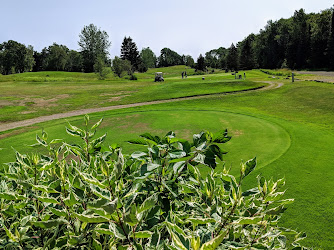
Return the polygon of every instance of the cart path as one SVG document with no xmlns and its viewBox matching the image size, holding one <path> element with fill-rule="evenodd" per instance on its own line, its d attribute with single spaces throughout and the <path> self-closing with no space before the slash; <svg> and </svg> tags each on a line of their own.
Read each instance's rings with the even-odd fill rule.
<svg viewBox="0 0 334 250">
<path fill-rule="evenodd" d="M 268 86 L 250 89 L 231 92 L 218 93 L 198 95 L 185 97 L 174 98 L 162 100 L 144 102 L 128 104 L 111 106 L 96 108 L 77 110 L 45 116 L 38 117 L 30 119 L 15 122 L 0 124 L 0 132 L 1 132 L 17 128 L 30 126 L 39 123 L 59 119 L 88 114 L 89 113 L 101 112 L 105 111 L 137 107 L 155 104 L 159 104 L 187 100 L 191 100 L 204 98 L 208 98 L 216 96 L 217 97 L 227 95 L 233 95 L 242 93 L 247 92 L 261 91 L 279 88 L 284 84 L 273 81 L 258 81 L 258 82 L 270 84 Z"/>
</svg>

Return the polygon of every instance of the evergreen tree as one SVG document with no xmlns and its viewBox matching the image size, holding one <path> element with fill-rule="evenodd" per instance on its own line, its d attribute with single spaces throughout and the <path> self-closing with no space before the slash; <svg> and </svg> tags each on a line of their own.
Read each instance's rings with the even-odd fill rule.
<svg viewBox="0 0 334 250">
<path fill-rule="evenodd" d="M 330 28 L 330 32 L 329 36 L 328 41 L 327 55 L 329 59 L 329 66 L 330 70 L 334 70 L 334 7 L 332 10 L 331 24 Z"/>
<path fill-rule="evenodd" d="M 136 42 L 133 42 L 131 37 L 125 37 L 122 43 L 121 48 L 121 59 L 130 61 L 132 66 L 133 70 L 138 70 L 140 66 L 141 62 L 141 58 L 140 57 L 139 52 L 135 43 Z"/>
<path fill-rule="evenodd" d="M 305 68 L 308 66 L 307 61 L 309 57 L 310 51 L 310 29 L 309 25 L 307 21 L 308 18 L 303 8 L 298 11 L 297 10 L 292 18 L 293 21 L 292 24 L 292 31 L 289 36 L 291 37 L 290 42 L 288 46 L 288 50 L 287 59 L 289 67 L 299 69 Z"/>
<path fill-rule="evenodd" d="M 332 10 L 325 10 L 318 14 L 313 14 L 309 16 L 309 20 L 311 31 L 311 37 L 310 46 L 311 48 L 309 60 L 309 65 L 313 68 L 319 69 L 323 69 L 328 68 L 329 63 L 329 59 L 327 55 L 328 53 L 327 49 L 329 44 L 330 30 L 331 22 Z"/>
<path fill-rule="evenodd" d="M 240 43 L 240 58 L 239 60 L 241 69 L 247 70 L 255 68 L 255 58 L 253 48 L 253 44 L 255 39 L 255 35 L 254 34 L 250 34 L 243 42 Z"/>
<path fill-rule="evenodd" d="M 228 50 L 228 51 L 226 59 L 227 68 L 231 70 L 238 70 L 238 51 L 233 42 Z"/>
<path fill-rule="evenodd" d="M 198 70 L 205 71 L 206 67 L 205 62 L 205 58 L 201 55 L 203 54 L 200 54 L 197 60 L 196 69 Z"/>
</svg>

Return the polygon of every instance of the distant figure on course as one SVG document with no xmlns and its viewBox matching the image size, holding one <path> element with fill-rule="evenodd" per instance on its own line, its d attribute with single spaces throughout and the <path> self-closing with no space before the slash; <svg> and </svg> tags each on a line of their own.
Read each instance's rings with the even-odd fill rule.
<svg viewBox="0 0 334 250">
<path fill-rule="evenodd" d="M 187 72 L 185 70 L 185 78 L 187 78 Z"/>
<path fill-rule="evenodd" d="M 244 71 L 244 79 L 246 79 L 246 73 Z"/>
<path fill-rule="evenodd" d="M 182 75 L 181 73 L 182 76 L 182 80 L 184 77 L 184 72 L 182 72 Z"/>
</svg>

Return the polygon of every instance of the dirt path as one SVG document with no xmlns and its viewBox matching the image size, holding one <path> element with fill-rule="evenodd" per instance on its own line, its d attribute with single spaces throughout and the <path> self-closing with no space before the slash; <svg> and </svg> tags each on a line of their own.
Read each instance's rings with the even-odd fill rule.
<svg viewBox="0 0 334 250">
<path fill-rule="evenodd" d="M 113 110 L 129 108 L 134 107 L 144 106 L 148 105 L 165 103 L 181 101 L 186 100 L 191 100 L 205 98 L 209 98 L 215 96 L 220 96 L 236 94 L 246 92 L 261 91 L 279 88 L 284 84 L 273 81 L 258 81 L 269 84 L 268 86 L 251 89 L 232 92 L 209 94 L 200 95 L 184 97 L 153 101 L 137 103 L 121 105 L 110 106 L 106 107 L 86 109 L 70 111 L 70 112 L 56 114 L 29 119 L 21 121 L 14 122 L 2 124 L 0 124 L 0 132 L 21 127 L 31 126 L 37 123 L 76 116 L 92 113 Z"/>
</svg>

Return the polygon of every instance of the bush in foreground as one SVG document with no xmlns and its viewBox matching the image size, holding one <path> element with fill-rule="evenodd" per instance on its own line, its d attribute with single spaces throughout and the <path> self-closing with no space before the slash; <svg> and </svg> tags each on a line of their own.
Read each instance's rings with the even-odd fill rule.
<svg viewBox="0 0 334 250">
<path fill-rule="evenodd" d="M 0 198 L 0 248 L 15 249 L 28 249 L 32 248 L 49 249 L 77 248 L 84 249 L 201 249 L 280 249 L 289 248 L 302 249 L 298 242 L 304 235 L 278 226 L 278 221 L 287 204 L 292 203 L 291 199 L 282 199 L 284 180 L 273 181 L 258 177 L 258 186 L 253 189 L 242 191 L 243 179 L 252 172 L 256 165 L 256 158 L 241 164 L 240 176 L 237 178 L 229 174 L 226 168 L 220 174 L 213 171 L 217 164 L 216 159 L 223 159 L 224 151 L 218 146 L 231 140 L 226 131 L 215 135 L 209 132 L 203 132 L 194 135 L 192 142 L 176 138 L 174 132 L 169 132 L 163 138 L 146 133 L 138 139 L 128 142 L 147 146 L 146 150 L 125 156 L 117 145 L 107 147 L 101 146 L 107 135 L 93 139 L 101 120 L 88 130 L 89 117 L 85 116 L 85 129 L 81 129 L 70 124 L 66 131 L 71 135 L 82 138 L 82 145 L 70 144 L 58 139 L 49 141 L 47 135 L 44 131 L 41 137 L 36 136 L 37 142 L 48 150 L 48 155 L 23 155 L 16 151 L 16 161 L 5 165 L 1 171 Z M 198 166 L 204 166 L 212 169 L 211 173 L 204 177 L 200 173 Z"/>
</svg>

